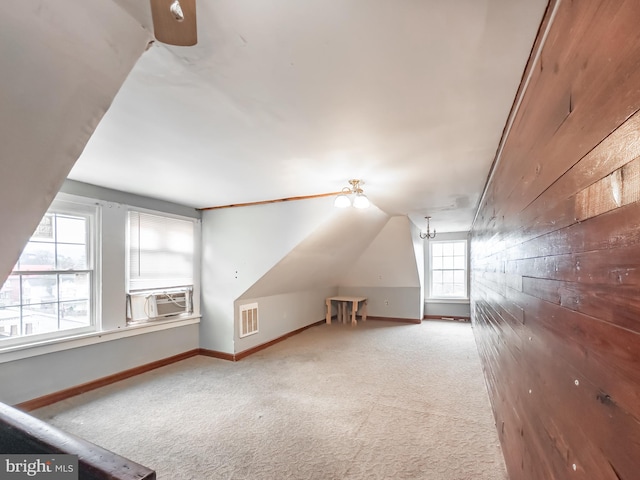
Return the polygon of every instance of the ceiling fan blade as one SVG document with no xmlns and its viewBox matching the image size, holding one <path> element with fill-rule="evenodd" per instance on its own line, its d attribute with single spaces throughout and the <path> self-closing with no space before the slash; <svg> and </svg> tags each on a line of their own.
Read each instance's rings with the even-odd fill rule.
<svg viewBox="0 0 640 480">
<path fill-rule="evenodd" d="M 197 0 L 179 0 L 179 4 L 184 17 L 183 21 L 179 21 L 171 10 L 171 7 L 175 0 L 150 0 L 154 30 L 154 34 L 157 40 L 167 44 L 179 46 L 191 46 L 197 43 L 196 1 Z"/>
</svg>

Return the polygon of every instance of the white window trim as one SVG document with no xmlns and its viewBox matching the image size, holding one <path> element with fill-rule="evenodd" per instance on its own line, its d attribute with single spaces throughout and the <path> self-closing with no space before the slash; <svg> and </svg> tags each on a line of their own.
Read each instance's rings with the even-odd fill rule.
<svg viewBox="0 0 640 480">
<path fill-rule="evenodd" d="M 469 266 L 469 241 L 465 238 L 450 238 L 452 239 L 432 240 L 429 241 L 428 250 L 428 270 L 427 274 L 428 282 L 429 294 L 425 299 L 425 303 L 470 303 Z M 465 296 L 447 296 L 443 297 L 433 296 L 432 291 L 432 248 L 433 244 L 453 243 L 456 242 L 464 242 L 465 246 Z"/>
<path fill-rule="evenodd" d="M 101 237 L 101 207 L 95 200 L 59 192 L 43 216 L 50 212 L 72 215 L 86 215 L 88 219 L 87 253 L 88 265 L 87 271 L 91 273 L 91 283 L 90 287 L 91 295 L 89 310 L 91 323 L 87 326 L 64 330 L 59 330 L 35 335 L 23 336 L 3 340 L 0 344 L 0 353 L 14 349 L 30 348 L 30 346 L 41 342 L 57 341 L 93 333 L 101 330 L 100 305 L 100 271 L 101 265 L 100 256 L 101 246 L 99 241 Z M 63 273 L 66 271 L 46 271 L 45 274 L 50 275 Z"/>
<path fill-rule="evenodd" d="M 8 362 L 72 349 L 124 338 L 140 335 L 173 328 L 177 328 L 200 323 L 201 316 L 193 315 L 185 318 L 172 319 L 136 325 L 131 325 L 124 328 L 105 331 L 98 331 L 61 338 L 57 338 L 7 347 L 0 350 L 0 364 Z"/>
</svg>

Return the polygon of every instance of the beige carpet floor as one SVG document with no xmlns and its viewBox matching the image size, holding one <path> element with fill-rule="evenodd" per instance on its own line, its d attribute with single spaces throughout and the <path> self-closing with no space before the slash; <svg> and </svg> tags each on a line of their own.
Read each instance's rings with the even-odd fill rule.
<svg viewBox="0 0 640 480">
<path fill-rule="evenodd" d="M 32 412 L 39 418 L 156 470 L 161 480 L 194 479 L 350 479 L 503 480 L 507 478 L 472 331 L 469 323 L 429 321 L 418 325 L 371 321 L 354 326 L 337 324 L 316 326 L 236 363 L 200 356 L 194 357 Z"/>
</svg>

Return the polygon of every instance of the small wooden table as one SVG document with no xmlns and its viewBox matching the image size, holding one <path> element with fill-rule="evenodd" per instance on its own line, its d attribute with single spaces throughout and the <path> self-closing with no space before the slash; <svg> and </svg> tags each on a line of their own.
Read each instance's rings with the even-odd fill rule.
<svg viewBox="0 0 640 480">
<path fill-rule="evenodd" d="M 366 321 L 367 313 L 367 297 L 359 296 L 334 296 L 332 297 L 326 297 L 326 304 L 327 309 L 326 318 L 326 323 L 331 325 L 332 309 L 332 301 L 338 302 L 338 313 L 337 317 L 339 321 L 346 323 L 347 313 L 346 302 L 352 302 L 351 324 L 356 326 L 356 314 L 359 302 L 363 302 L 361 315 L 363 321 Z"/>
</svg>

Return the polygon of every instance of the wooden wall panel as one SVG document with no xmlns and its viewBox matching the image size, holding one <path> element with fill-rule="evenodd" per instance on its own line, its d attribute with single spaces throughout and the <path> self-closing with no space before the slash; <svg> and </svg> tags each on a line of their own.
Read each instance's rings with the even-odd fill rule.
<svg viewBox="0 0 640 480">
<path fill-rule="evenodd" d="M 582 1 L 551 1 L 527 69 L 472 229 L 472 321 L 508 470 L 512 480 L 594 479 L 631 480 L 640 476 L 640 27 L 640 3 L 636 0 L 604 0 Z"/>
</svg>

